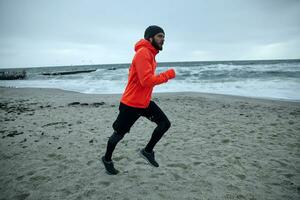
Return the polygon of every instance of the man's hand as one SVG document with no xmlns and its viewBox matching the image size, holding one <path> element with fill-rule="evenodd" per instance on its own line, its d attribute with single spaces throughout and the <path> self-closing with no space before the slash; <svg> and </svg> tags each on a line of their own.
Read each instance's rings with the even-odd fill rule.
<svg viewBox="0 0 300 200">
<path fill-rule="evenodd" d="M 175 78 L 176 74 L 174 69 L 170 69 L 164 72 L 164 73 L 168 79 L 172 79 Z"/>
</svg>

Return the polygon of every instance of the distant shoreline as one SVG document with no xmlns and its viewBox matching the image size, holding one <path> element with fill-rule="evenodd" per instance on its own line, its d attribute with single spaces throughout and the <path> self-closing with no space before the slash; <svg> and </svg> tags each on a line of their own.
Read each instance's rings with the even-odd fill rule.
<svg viewBox="0 0 300 200">
<path fill-rule="evenodd" d="M 206 61 L 168 61 L 158 62 L 157 61 L 158 65 L 163 64 L 185 63 L 204 63 L 223 62 L 254 62 L 256 61 L 261 62 L 276 61 L 274 62 L 285 61 L 295 61 L 299 62 L 300 60 L 300 58 L 296 58 L 298 59 L 271 59 L 253 60 L 224 60 Z M 0 67 L 0 71 L 3 70 L 24 69 L 41 68 L 56 68 L 69 66 L 72 67 L 84 67 L 101 66 L 101 65 L 105 66 L 124 65 L 129 65 L 132 63 L 113 63 L 107 64 L 103 63 L 105 64 L 78 64 L 72 65 L 74 64 L 58 65 L 40 66 L 22 67 L 12 67 L 4 68 Z"/>
<path fill-rule="evenodd" d="M 300 103 L 300 100 L 285 99 L 277 98 L 258 97 L 244 96 L 225 94 L 213 93 L 197 92 L 185 91 L 187 92 L 182 91 L 184 92 L 154 92 L 152 96 L 155 98 L 155 96 L 160 95 L 182 95 L 197 96 L 201 97 L 205 96 L 208 97 L 223 98 L 239 100 L 258 101 L 262 101 L 273 102 L 271 101 L 279 102 L 296 103 L 296 104 Z M 72 93 L 81 95 L 104 96 L 110 95 L 115 96 L 120 96 L 121 98 L 122 93 L 84 93 L 76 91 L 60 89 L 58 88 L 43 88 L 23 87 L 25 88 L 10 87 L 0 86 L 0 93 L 2 88 L 4 89 L 31 90 L 43 90 L 51 92 L 52 90 L 53 92 L 58 91 L 68 93 Z"/>
</svg>

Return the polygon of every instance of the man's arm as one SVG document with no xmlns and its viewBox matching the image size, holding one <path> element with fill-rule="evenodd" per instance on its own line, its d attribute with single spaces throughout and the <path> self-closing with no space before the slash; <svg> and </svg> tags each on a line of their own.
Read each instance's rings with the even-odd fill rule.
<svg viewBox="0 0 300 200">
<path fill-rule="evenodd" d="M 138 76 L 140 82 L 143 87 L 153 87 L 156 85 L 158 85 L 166 82 L 170 79 L 175 78 L 175 73 L 174 69 L 170 69 L 157 75 L 154 75 L 152 71 L 151 63 L 151 59 L 150 55 L 147 54 L 149 53 L 142 50 L 137 53 L 134 62 Z"/>
</svg>

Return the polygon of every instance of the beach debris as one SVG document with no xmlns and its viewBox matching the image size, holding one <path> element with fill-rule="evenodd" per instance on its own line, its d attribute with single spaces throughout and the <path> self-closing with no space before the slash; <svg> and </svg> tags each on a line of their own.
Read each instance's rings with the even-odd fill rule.
<svg viewBox="0 0 300 200">
<path fill-rule="evenodd" d="M 3 102 L 5 103 L 0 103 L 0 109 L 6 111 L 8 113 L 22 113 L 31 111 L 35 111 L 34 110 L 26 106 L 28 105 L 24 104 L 15 104 L 11 105 L 11 103 L 7 102 Z"/>
<path fill-rule="evenodd" d="M 53 76 L 58 75 L 68 75 L 73 74 L 84 73 L 88 73 L 96 71 L 96 69 L 91 69 L 93 70 L 83 70 L 71 71 L 67 71 L 55 72 L 49 73 L 45 72 L 41 74 L 43 75 L 49 75 Z"/>
<path fill-rule="evenodd" d="M 7 137 L 14 137 L 14 136 L 23 134 L 25 132 L 12 131 L 7 135 L 6 136 Z M 1 138 L 5 138 L 6 137 L 4 136 Z"/>
<path fill-rule="evenodd" d="M 24 79 L 26 78 L 26 71 L 24 70 L 20 71 L 1 71 L 0 74 L 0 80 L 9 80 Z"/>
<path fill-rule="evenodd" d="M 110 67 L 112 68 L 108 68 L 108 70 L 116 70 L 118 68 L 114 67 Z"/>
<path fill-rule="evenodd" d="M 102 105 L 105 105 L 105 102 L 97 102 L 90 104 L 95 107 L 98 107 Z"/>
<path fill-rule="evenodd" d="M 77 105 L 84 106 L 89 106 L 89 105 L 93 107 L 97 107 L 107 104 L 104 102 L 99 102 L 89 103 L 91 104 L 87 103 L 73 102 L 71 103 L 69 103 L 68 106 L 73 106 Z"/>
<path fill-rule="evenodd" d="M 79 105 L 81 103 L 79 102 L 71 102 L 73 103 L 69 103 L 68 106 Z"/>
</svg>

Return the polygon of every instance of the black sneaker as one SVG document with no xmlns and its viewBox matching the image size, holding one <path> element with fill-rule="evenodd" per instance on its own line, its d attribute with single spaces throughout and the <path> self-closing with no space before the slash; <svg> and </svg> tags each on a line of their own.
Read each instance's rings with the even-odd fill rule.
<svg viewBox="0 0 300 200">
<path fill-rule="evenodd" d="M 153 150 L 151 153 L 146 152 L 144 148 L 140 150 L 140 155 L 150 163 L 148 164 L 150 164 L 155 167 L 159 167 L 159 164 L 155 161 L 154 152 Z"/>
<path fill-rule="evenodd" d="M 102 159 L 102 161 L 105 167 L 107 173 L 111 175 L 115 175 L 119 173 L 119 171 L 114 168 L 114 166 L 113 161 L 107 161 L 105 160 L 105 156 L 103 156 Z"/>
</svg>

